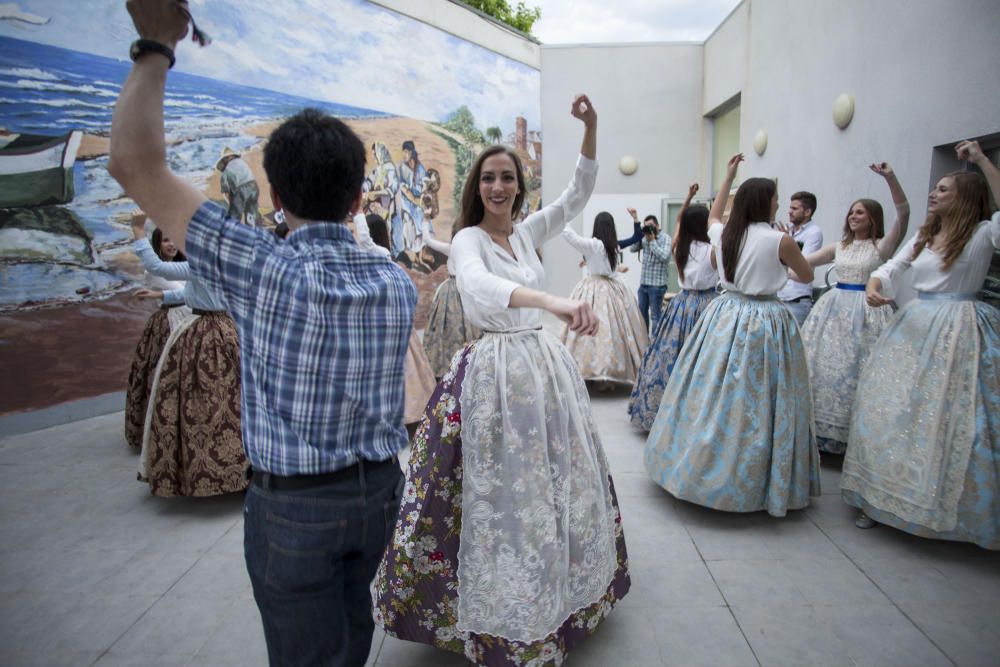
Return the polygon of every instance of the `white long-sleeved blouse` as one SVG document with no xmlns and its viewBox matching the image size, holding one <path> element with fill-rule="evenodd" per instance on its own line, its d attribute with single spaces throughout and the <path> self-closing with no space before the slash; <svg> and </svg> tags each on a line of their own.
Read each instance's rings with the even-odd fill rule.
<svg viewBox="0 0 1000 667">
<path fill-rule="evenodd" d="M 598 238 L 585 238 L 576 233 L 570 226 L 566 226 L 561 233 L 563 239 L 565 240 L 585 258 L 588 274 L 592 276 L 608 276 L 613 274 L 604 244 Z"/>
<path fill-rule="evenodd" d="M 871 278 L 879 278 L 882 283 L 882 294 L 890 299 L 895 296 L 900 276 L 909 268 L 913 268 L 912 285 L 916 291 L 944 293 L 974 293 L 981 289 L 989 269 L 994 248 L 1000 248 L 1000 211 L 996 211 L 989 221 L 981 221 L 960 255 L 947 271 L 942 270 L 940 256 L 928 247 L 924 248 L 918 257 L 913 259 L 916 236 L 904 245 L 898 253 L 871 274 Z"/>
<path fill-rule="evenodd" d="M 547 241 L 560 233 L 567 222 L 582 212 L 594 188 L 599 163 L 580 155 L 568 187 L 555 201 L 516 225 L 508 238 L 515 257 L 493 241 L 487 233 L 477 226 L 467 227 L 459 231 L 452 240 L 449 264 L 453 266 L 466 317 L 475 326 L 486 331 L 508 331 L 541 327 L 541 310 L 533 308 L 509 308 L 511 293 L 521 286 L 543 291 L 546 281 L 545 271 L 535 251 Z"/>
</svg>

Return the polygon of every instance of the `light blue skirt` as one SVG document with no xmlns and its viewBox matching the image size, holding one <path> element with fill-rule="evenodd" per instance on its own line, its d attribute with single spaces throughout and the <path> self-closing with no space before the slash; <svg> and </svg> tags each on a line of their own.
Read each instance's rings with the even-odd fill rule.
<svg viewBox="0 0 1000 667">
<path fill-rule="evenodd" d="M 766 511 L 773 516 L 784 516 L 788 510 L 808 507 L 810 497 L 820 493 L 819 457 L 814 436 L 811 397 L 805 353 L 794 317 L 779 301 L 768 297 L 752 297 L 730 292 L 714 300 L 705 311 L 681 351 L 668 383 L 645 447 L 645 466 L 650 477 L 675 497 L 707 507 L 734 512 Z"/>
<path fill-rule="evenodd" d="M 717 294 L 715 288 L 706 290 L 683 290 L 671 299 L 667 309 L 657 322 L 653 332 L 653 339 L 642 360 L 637 379 L 629 400 L 628 411 L 632 424 L 646 431 L 650 429 L 660 405 L 661 398 L 680 351 L 701 315 Z"/>
<path fill-rule="evenodd" d="M 916 299 L 905 306 L 882 333 L 860 378 L 841 483 L 842 496 L 847 503 L 865 511 L 873 520 L 918 536 L 975 543 L 987 549 L 1000 549 L 1000 310 L 981 302 Z"/>
</svg>

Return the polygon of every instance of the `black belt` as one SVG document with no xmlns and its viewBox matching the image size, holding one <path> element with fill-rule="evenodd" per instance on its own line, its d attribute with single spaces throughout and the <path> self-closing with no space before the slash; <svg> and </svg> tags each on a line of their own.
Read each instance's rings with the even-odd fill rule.
<svg viewBox="0 0 1000 667">
<path fill-rule="evenodd" d="M 363 460 L 345 468 L 333 472 L 310 475 L 281 476 L 266 472 L 248 469 L 247 474 L 254 485 L 266 490 L 302 490 L 340 482 L 358 477 L 362 468 L 367 473 L 373 472 L 389 466 L 398 466 L 398 459 L 395 455 L 384 461 L 377 461 Z"/>
<path fill-rule="evenodd" d="M 796 298 L 784 300 L 786 304 L 787 303 L 795 303 L 800 302 L 804 300 L 812 300 L 812 296 L 805 295 Z"/>
<path fill-rule="evenodd" d="M 160 309 L 163 310 L 167 310 L 175 308 L 185 304 L 161 304 Z"/>
<path fill-rule="evenodd" d="M 207 310 L 195 308 L 192 308 L 192 314 L 201 316 L 215 314 L 222 314 L 228 312 L 223 310 Z"/>
</svg>

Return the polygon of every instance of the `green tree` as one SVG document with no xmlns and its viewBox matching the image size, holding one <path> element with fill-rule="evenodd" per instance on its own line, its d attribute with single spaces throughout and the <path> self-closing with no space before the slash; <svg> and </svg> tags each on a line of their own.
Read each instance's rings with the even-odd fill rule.
<svg viewBox="0 0 1000 667">
<path fill-rule="evenodd" d="M 496 126 L 491 127 L 487 128 L 485 134 L 488 141 L 495 144 L 501 142 L 503 137 L 502 132 L 500 128 Z"/>
<path fill-rule="evenodd" d="M 541 10 L 538 6 L 528 8 L 522 0 L 518 2 L 516 8 L 512 8 L 508 0 L 462 0 L 468 5 L 506 24 L 519 31 L 530 35 L 533 24 L 541 17 Z"/>
<path fill-rule="evenodd" d="M 451 114 L 450 114 L 443 124 L 443 127 L 460 135 L 468 142 L 481 144 L 485 143 L 485 139 L 482 133 L 476 126 L 474 116 L 467 106 L 463 105 Z"/>
</svg>

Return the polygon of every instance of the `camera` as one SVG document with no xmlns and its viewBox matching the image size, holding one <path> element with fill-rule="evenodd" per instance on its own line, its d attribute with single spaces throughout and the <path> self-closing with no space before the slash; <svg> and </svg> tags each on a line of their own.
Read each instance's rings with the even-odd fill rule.
<svg viewBox="0 0 1000 667">
<path fill-rule="evenodd" d="M 646 223 L 641 228 L 642 233 L 646 235 L 656 235 L 656 226 L 651 223 Z"/>
</svg>

